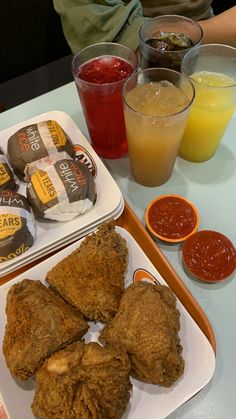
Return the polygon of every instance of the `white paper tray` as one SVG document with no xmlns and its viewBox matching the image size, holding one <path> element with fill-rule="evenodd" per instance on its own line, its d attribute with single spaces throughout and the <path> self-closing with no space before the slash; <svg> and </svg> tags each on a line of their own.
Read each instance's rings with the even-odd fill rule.
<svg viewBox="0 0 236 419">
<path fill-rule="evenodd" d="M 66 222 L 42 222 L 36 221 L 36 239 L 33 245 L 28 251 L 21 255 L 0 264 L 0 277 L 5 275 L 20 267 L 24 266 L 29 261 L 37 260 L 47 249 L 54 250 L 54 247 L 61 243 L 61 247 L 73 235 L 78 235 L 75 239 L 80 237 L 85 234 L 87 229 L 91 231 L 92 226 L 94 228 L 103 221 L 109 218 L 114 214 L 117 218 L 120 214 L 120 209 L 123 204 L 123 198 L 118 186 L 102 162 L 77 126 L 68 114 L 60 111 L 51 111 L 30 119 L 0 132 L 0 143 L 4 152 L 7 153 L 7 144 L 8 138 L 20 128 L 30 124 L 49 119 L 53 119 L 58 122 L 69 136 L 74 144 L 80 144 L 87 150 L 95 162 L 97 169 L 97 174 L 95 180 L 97 191 L 97 201 L 92 209 L 70 221 Z M 26 184 L 22 181 L 18 192 L 25 195 Z"/>
<path fill-rule="evenodd" d="M 166 417 L 198 392 L 209 382 L 213 375 L 215 367 L 215 355 L 210 343 L 204 334 L 181 303 L 178 300 L 178 308 L 180 312 L 181 329 L 180 333 L 181 343 L 183 347 L 183 356 L 185 360 L 185 370 L 183 375 L 174 386 L 168 389 L 159 386 L 149 385 L 136 380 L 132 379 L 133 386 L 133 390 L 129 405 L 123 419 L 161 419 Z M 31 405 L 34 394 L 34 380 L 30 379 L 22 384 L 15 381 L 11 376 L 6 366 L 4 357 L 1 352 L 0 359 L 0 394 L 9 417 L 9 419 L 34 419 L 31 409 Z M 25 278 L 34 279 L 38 279 L 43 282 L 48 270 L 79 246 L 80 242 L 76 242 L 11 281 L 0 287 L 0 343 L 2 346 L 2 342 L 6 320 L 5 309 L 6 296 L 9 289 L 13 284 Z M 117 231 L 126 239 L 129 251 L 129 260 L 128 269 L 126 275 L 126 286 L 131 282 L 135 271 L 139 269 L 145 270 L 152 275 L 161 283 L 166 283 L 142 250 L 129 233 L 121 227 L 117 227 Z M 86 336 L 86 340 L 92 336 L 92 340 L 96 340 L 96 334 L 101 325 L 91 323 L 90 329 Z"/>
</svg>

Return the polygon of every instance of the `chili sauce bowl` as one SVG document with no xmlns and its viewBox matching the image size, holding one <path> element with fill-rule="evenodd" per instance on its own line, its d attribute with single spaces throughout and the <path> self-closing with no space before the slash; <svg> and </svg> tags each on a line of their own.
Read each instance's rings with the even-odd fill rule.
<svg viewBox="0 0 236 419">
<path fill-rule="evenodd" d="M 185 240 L 197 231 L 199 224 L 199 215 L 196 207 L 187 199 L 179 195 L 169 194 L 165 195 L 160 195 L 150 202 L 146 210 L 145 217 L 146 226 L 150 233 L 155 237 L 163 241 L 171 243 L 177 243 Z"/>
<path fill-rule="evenodd" d="M 190 236 L 183 244 L 182 253 L 183 263 L 190 273 L 199 280 L 210 283 L 220 282 L 230 277 L 236 269 L 236 249 L 232 242 L 223 234 L 212 230 L 201 230 Z"/>
</svg>

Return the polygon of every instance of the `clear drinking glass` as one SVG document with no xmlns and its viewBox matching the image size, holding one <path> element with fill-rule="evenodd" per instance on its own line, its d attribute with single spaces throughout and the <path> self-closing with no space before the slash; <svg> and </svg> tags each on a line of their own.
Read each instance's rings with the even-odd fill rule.
<svg viewBox="0 0 236 419">
<path fill-rule="evenodd" d="M 194 88 L 190 79 L 184 75 L 176 71 L 164 68 L 155 68 L 153 69 L 147 69 L 132 75 L 125 83 L 123 88 L 124 108 L 125 120 L 128 145 L 132 174 L 138 183 L 148 186 L 157 186 L 162 184 L 168 180 L 171 175 L 185 127 L 188 114 L 194 98 Z"/>
<path fill-rule="evenodd" d="M 137 68 L 137 58 L 134 52 L 123 45 L 107 42 L 92 45 L 78 52 L 74 57 L 72 63 L 72 71 L 85 117 L 93 148 L 101 157 L 110 158 L 119 158 L 127 152 L 127 145 L 124 121 L 123 106 L 121 92 L 124 82 Z"/>
<path fill-rule="evenodd" d="M 185 159 L 194 162 L 202 162 L 211 158 L 215 153 L 224 134 L 226 128 L 236 108 L 236 49 L 227 45 L 217 44 L 206 44 L 195 48 L 187 53 L 184 58 L 182 64 L 182 69 L 183 73 L 191 78 L 194 84 L 196 93 L 195 98 L 188 120 L 185 132 L 179 150 L 179 155 Z"/>
<path fill-rule="evenodd" d="M 197 22 L 183 16 L 175 15 L 165 15 L 161 16 L 155 17 L 144 23 L 141 27 L 139 33 L 140 46 L 142 61 L 142 67 L 143 69 L 155 67 L 166 67 L 177 71 L 181 71 L 181 61 L 186 53 L 195 46 L 200 44 L 203 34 L 201 27 Z"/>
</svg>

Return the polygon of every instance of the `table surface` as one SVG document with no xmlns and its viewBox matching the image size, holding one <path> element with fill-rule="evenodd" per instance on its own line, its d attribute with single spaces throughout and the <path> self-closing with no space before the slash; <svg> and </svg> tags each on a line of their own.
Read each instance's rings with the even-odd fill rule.
<svg viewBox="0 0 236 419">
<path fill-rule="evenodd" d="M 190 163 L 178 157 L 171 178 L 162 186 L 150 188 L 138 185 L 131 176 L 128 156 L 115 160 L 108 160 L 104 161 L 118 184 L 125 198 L 143 224 L 146 205 L 159 194 L 174 193 L 187 197 L 197 206 L 200 214 L 200 224 L 199 229 L 217 230 L 229 237 L 235 246 L 236 243 L 236 124 L 236 112 L 228 127 L 218 151 L 212 159 L 203 163 Z M 236 374 L 235 350 L 236 344 L 236 328 L 234 322 L 236 315 L 236 305 L 235 301 L 236 287 L 235 275 L 220 284 L 207 284 L 196 281 L 187 276 L 182 266 L 180 255 L 180 246 L 157 243 L 160 249 L 203 309 L 211 322 L 216 336 L 217 348 L 216 370 L 211 382 L 197 395 L 169 416 L 170 419 L 230 419 L 236 418 L 235 378 Z M 0 114 L 0 130 L 4 129 L 45 112 L 60 110 L 68 113 L 88 138 L 87 130 L 81 107 L 75 86 L 73 82 Z"/>
</svg>

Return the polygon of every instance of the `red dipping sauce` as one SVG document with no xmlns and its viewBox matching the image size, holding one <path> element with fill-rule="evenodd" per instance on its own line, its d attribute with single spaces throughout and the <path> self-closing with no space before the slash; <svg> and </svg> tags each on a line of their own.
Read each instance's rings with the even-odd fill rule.
<svg viewBox="0 0 236 419">
<path fill-rule="evenodd" d="M 182 197 L 175 195 L 164 195 L 157 198 L 149 204 L 146 213 L 146 221 L 148 228 L 154 235 L 163 240 L 170 242 L 178 242 L 184 240 L 197 230 L 199 222 L 199 218 L 197 210 L 190 201 Z"/>
<path fill-rule="evenodd" d="M 234 271 L 236 267 L 236 251 L 234 246 L 228 238 L 219 232 L 208 230 L 202 230 L 189 237 L 185 242 L 183 246 L 183 260 L 189 271 L 199 279 L 209 282 L 216 282 L 221 281 L 230 276 Z"/>
</svg>

